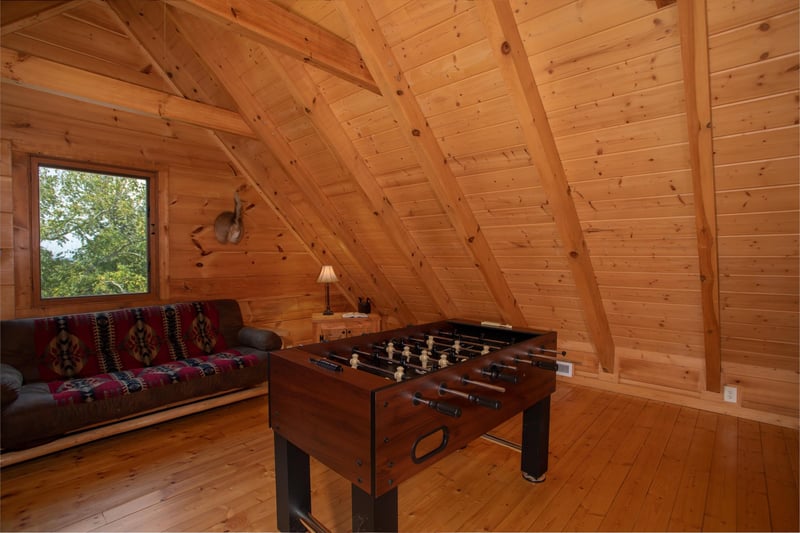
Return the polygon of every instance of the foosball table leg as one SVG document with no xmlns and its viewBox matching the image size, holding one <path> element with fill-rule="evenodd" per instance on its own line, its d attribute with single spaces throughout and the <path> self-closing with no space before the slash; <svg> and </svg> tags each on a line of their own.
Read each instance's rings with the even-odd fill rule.
<svg viewBox="0 0 800 533">
<path fill-rule="evenodd" d="M 398 532 L 398 498 L 397 487 L 376 498 L 365 492 L 353 483 L 352 488 L 352 529 L 354 533 L 362 531 L 389 532 Z"/>
<path fill-rule="evenodd" d="M 278 531 L 304 532 L 308 530 L 299 518 L 310 514 L 311 507 L 310 462 L 308 455 L 289 441 L 275 432 L 274 439 L 277 521 Z"/>
<path fill-rule="evenodd" d="M 523 417 L 521 463 L 522 476 L 529 481 L 538 483 L 544 481 L 548 466 L 549 440 L 550 397 L 549 395 L 523 411 Z"/>
</svg>

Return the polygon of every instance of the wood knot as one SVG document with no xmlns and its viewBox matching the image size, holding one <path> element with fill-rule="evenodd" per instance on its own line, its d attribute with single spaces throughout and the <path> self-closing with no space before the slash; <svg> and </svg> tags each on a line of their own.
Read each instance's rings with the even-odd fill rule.
<svg viewBox="0 0 800 533">
<path fill-rule="evenodd" d="M 507 42 L 509 41 L 504 41 L 501 46 L 501 51 L 504 55 L 508 55 L 511 51 L 511 45 Z"/>
<path fill-rule="evenodd" d="M 413 136 L 418 137 L 422 134 L 421 133 L 420 130 L 415 128 L 411 132 Z"/>
<path fill-rule="evenodd" d="M 570 257 L 575 258 L 577 258 L 579 254 L 578 253 L 578 252 L 573 250 L 569 252 Z"/>
</svg>

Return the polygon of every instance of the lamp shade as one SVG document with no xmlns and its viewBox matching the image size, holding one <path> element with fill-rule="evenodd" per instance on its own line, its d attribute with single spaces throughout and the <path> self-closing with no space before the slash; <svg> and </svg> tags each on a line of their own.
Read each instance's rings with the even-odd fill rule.
<svg viewBox="0 0 800 533">
<path fill-rule="evenodd" d="M 334 271 L 333 266 L 329 265 L 323 265 L 317 280 L 318 283 L 334 283 L 339 281 Z"/>
</svg>

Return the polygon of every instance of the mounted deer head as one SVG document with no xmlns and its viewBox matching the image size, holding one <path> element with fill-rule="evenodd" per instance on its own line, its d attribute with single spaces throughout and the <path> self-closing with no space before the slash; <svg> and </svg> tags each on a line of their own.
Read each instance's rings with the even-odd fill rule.
<svg viewBox="0 0 800 533">
<path fill-rule="evenodd" d="M 234 197 L 234 212 L 228 211 L 223 212 L 216 217 L 214 225 L 215 236 L 220 243 L 226 243 L 237 244 L 242 239 L 244 231 L 242 217 L 242 212 L 241 203 L 238 191 L 236 191 Z"/>
</svg>

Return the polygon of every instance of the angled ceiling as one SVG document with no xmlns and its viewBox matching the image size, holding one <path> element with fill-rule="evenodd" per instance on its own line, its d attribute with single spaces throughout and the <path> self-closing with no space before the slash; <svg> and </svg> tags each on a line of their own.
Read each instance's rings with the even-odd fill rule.
<svg viewBox="0 0 800 533">
<path fill-rule="evenodd" d="M 719 391 L 722 345 L 711 107 L 712 89 L 707 11 L 703 2 L 466 2 L 195 0 L 76 0 L 61 2 L 11 2 L 3 6 L 3 82 L 130 112 L 207 128 L 235 166 L 322 262 L 331 263 L 360 294 L 380 294 L 385 311 L 408 323 L 456 316 L 554 329 L 608 372 L 614 371 L 617 352 L 680 353 L 686 365 L 698 368 L 706 390 Z M 259 175 L 264 149 L 289 180 L 268 184 Z M 62 16 L 80 21 L 94 36 L 53 35 Z"/>
</svg>

